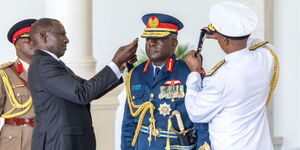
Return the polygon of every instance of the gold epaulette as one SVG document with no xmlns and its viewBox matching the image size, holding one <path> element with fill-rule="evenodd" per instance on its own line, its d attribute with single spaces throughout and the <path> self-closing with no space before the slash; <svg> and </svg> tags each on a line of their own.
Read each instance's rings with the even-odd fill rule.
<svg viewBox="0 0 300 150">
<path fill-rule="evenodd" d="M 279 60 L 277 55 L 276 54 L 269 46 L 266 45 L 262 47 L 266 49 L 270 52 L 274 59 L 274 66 L 273 70 L 274 70 L 270 86 L 270 89 L 266 103 L 267 106 L 270 102 L 273 95 L 273 93 L 275 89 L 278 82 L 279 76 Z"/>
<path fill-rule="evenodd" d="M 0 69 L 3 69 L 12 65 L 13 64 L 15 63 L 13 62 L 7 62 L 5 63 L 0 65 Z"/>
<path fill-rule="evenodd" d="M 254 45 L 249 47 L 249 50 L 254 50 L 265 45 L 266 44 L 270 42 L 267 41 L 264 41 L 260 42 Z"/>
<path fill-rule="evenodd" d="M 206 77 L 209 76 L 213 75 L 215 71 L 217 71 L 225 62 L 225 60 L 223 60 L 221 61 L 214 66 L 211 70 L 210 72 L 206 73 L 205 77 L 206 75 Z"/>
<path fill-rule="evenodd" d="M 270 86 L 270 89 L 267 100 L 266 101 L 266 105 L 268 105 L 270 103 L 272 96 L 277 84 L 279 76 L 279 61 L 277 56 L 275 52 L 268 46 L 266 44 L 270 42 L 266 41 L 262 41 L 264 42 L 260 42 L 250 47 L 249 46 L 249 50 L 254 50 L 260 47 L 262 47 L 266 49 L 270 52 L 274 59 L 274 71 Z"/>
</svg>

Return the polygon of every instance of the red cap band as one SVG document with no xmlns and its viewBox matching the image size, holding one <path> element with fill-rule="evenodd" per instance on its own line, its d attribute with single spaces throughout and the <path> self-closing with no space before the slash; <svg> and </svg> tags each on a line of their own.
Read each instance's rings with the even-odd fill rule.
<svg viewBox="0 0 300 150">
<path fill-rule="evenodd" d="M 14 33 L 13 37 L 12 38 L 12 43 L 15 44 L 20 35 L 24 34 L 25 33 L 29 33 L 30 32 L 30 28 L 32 27 L 27 27 L 23 28 Z"/>
<path fill-rule="evenodd" d="M 178 31 L 178 26 L 174 25 L 175 24 L 165 23 L 159 23 L 157 27 L 155 28 L 160 28 L 173 29 L 177 31 Z M 146 28 L 151 28 L 149 24 L 148 25 L 147 23 Z"/>
</svg>

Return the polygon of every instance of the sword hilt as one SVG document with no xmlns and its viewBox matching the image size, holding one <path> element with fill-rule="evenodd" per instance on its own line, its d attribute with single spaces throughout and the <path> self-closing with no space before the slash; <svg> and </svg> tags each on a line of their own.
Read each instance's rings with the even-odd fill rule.
<svg viewBox="0 0 300 150">
<path fill-rule="evenodd" d="M 178 110 L 174 110 L 172 113 L 172 115 L 174 115 L 176 117 L 178 126 L 181 132 L 184 132 L 185 131 L 183 122 L 179 111 Z"/>
</svg>

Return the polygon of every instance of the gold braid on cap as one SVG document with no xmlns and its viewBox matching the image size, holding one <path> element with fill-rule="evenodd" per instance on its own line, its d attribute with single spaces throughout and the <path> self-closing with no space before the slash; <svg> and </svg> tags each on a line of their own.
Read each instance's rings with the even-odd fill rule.
<svg viewBox="0 0 300 150">
<path fill-rule="evenodd" d="M 149 146 L 152 140 L 152 135 L 155 135 L 156 129 L 155 125 L 156 119 L 155 121 L 154 114 L 155 107 L 151 102 L 155 95 L 151 94 L 150 97 L 149 101 L 145 102 L 141 105 L 135 105 L 133 101 L 132 101 L 133 99 L 131 93 L 131 80 L 132 74 L 135 68 L 131 70 L 126 77 L 125 86 L 126 87 L 127 101 L 129 106 L 130 112 L 133 117 L 137 117 L 139 114 L 140 116 L 134 135 L 131 145 L 133 147 L 135 146 L 139 133 L 141 130 L 142 124 L 145 116 L 148 111 L 150 111 L 150 115 L 149 122 L 150 122 L 149 127 L 149 131 L 150 129 L 148 140 L 149 144 Z M 135 112 L 134 109 L 137 109 Z"/>
<path fill-rule="evenodd" d="M 270 89 L 266 103 L 267 106 L 270 102 L 274 91 L 278 82 L 279 74 L 279 62 L 278 58 L 276 54 L 270 47 L 266 45 L 269 42 L 260 42 L 254 45 L 249 48 L 250 50 L 254 50 L 260 47 L 262 47 L 266 49 L 270 52 L 274 59 L 274 71 L 271 83 L 270 84 Z"/>
<path fill-rule="evenodd" d="M 213 32 L 217 31 L 216 30 L 215 27 L 211 24 L 209 24 L 208 27 L 209 30 Z"/>
</svg>

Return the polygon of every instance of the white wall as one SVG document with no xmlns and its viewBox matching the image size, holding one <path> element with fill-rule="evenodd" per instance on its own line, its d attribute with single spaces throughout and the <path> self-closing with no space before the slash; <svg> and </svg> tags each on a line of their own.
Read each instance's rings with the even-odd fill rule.
<svg viewBox="0 0 300 150">
<path fill-rule="evenodd" d="M 16 23 L 24 19 L 33 18 L 39 18 L 43 16 L 44 14 L 44 1 L 42 0 L 12 0 L 6 1 L 2 0 L 1 2 L 0 0 L 0 64 L 1 64 L 8 61 L 12 61 L 16 60 L 15 51 L 14 47 L 7 39 L 7 34 L 10 28 Z"/>
<path fill-rule="evenodd" d="M 93 0 L 93 42 L 94 56 L 98 63 L 96 71 L 108 63 L 119 46 L 126 44 L 135 38 L 140 36 L 144 28 L 141 18 L 144 14 L 151 12 L 160 12 L 169 14 L 175 16 L 183 22 L 185 26 L 179 33 L 179 43 L 187 43 L 196 49 L 200 28 L 208 24 L 208 13 L 209 7 L 220 0 L 152 0 L 150 5 L 150 0 L 132 0 L 128 1 L 120 0 Z M 300 33 L 300 0 L 274 0 L 274 44 L 280 60 L 281 70 L 279 84 L 274 96 L 274 136 L 283 136 L 284 140 L 283 150 L 300 150 L 300 68 L 299 63 L 300 55 L 299 37 Z M 26 18 L 37 18 L 44 17 L 44 0 L 16 0 L 4 1 L 0 2 L 0 64 L 8 61 L 12 61 L 16 59 L 13 45 L 7 41 L 6 35 L 10 27 L 16 22 Z M 206 41 L 204 47 L 203 53 L 206 61 L 206 68 L 209 68 L 222 58 L 222 54 L 215 41 Z M 144 39 L 140 38 L 139 49 L 144 49 Z M 246 2 L 248 0 L 238 0 Z M 261 35 L 257 32 L 256 35 Z"/>
<path fill-rule="evenodd" d="M 274 43 L 277 52 L 279 56 L 280 64 L 280 75 L 279 82 L 276 92 L 275 90 L 274 105 L 274 136 L 282 136 L 284 139 L 283 146 L 283 150 L 300 150 L 300 64 L 300 37 L 299 39 L 300 31 L 300 0 L 274 0 Z"/>
<path fill-rule="evenodd" d="M 140 37 L 145 27 L 141 19 L 144 14 L 156 12 L 169 14 L 176 17 L 184 23 L 184 28 L 179 31 L 179 43 L 188 44 L 195 49 L 197 45 L 201 27 L 208 25 L 208 11 L 210 6 L 221 0 L 211 0 L 207 1 L 191 0 L 186 1 L 180 0 L 132 0 L 128 1 L 120 0 L 111 0 L 107 1 L 101 0 L 94 0 L 93 4 L 94 36 L 94 56 L 98 62 L 97 68 L 99 69 L 109 62 L 117 48 L 120 46 L 128 43 L 136 37 L 139 38 L 139 49 L 144 50 L 144 44 L 145 40 Z M 211 65 L 213 65 L 222 57 L 222 52 L 217 50 L 212 49 L 211 51 L 215 51 L 219 57 L 207 56 L 213 59 Z M 217 44 L 212 44 L 214 48 L 218 48 Z M 211 53 L 206 55 L 212 55 Z M 209 42 L 204 44 L 209 44 Z"/>
</svg>

